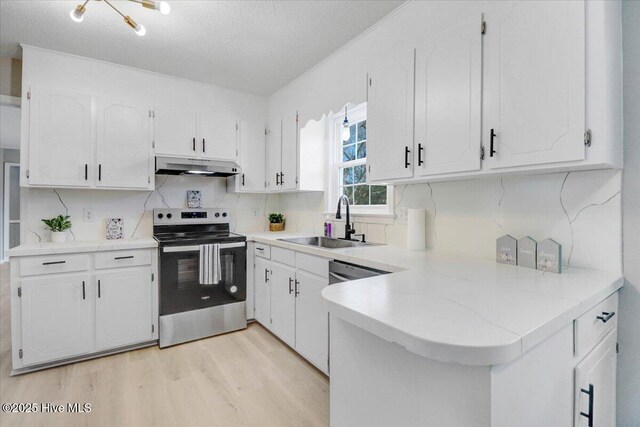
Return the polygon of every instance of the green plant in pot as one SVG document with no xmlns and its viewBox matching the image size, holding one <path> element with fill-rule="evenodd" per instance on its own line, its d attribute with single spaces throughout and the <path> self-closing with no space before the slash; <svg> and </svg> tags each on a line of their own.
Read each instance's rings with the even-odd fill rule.
<svg viewBox="0 0 640 427">
<path fill-rule="evenodd" d="M 72 224 L 70 220 L 69 221 L 70 215 L 57 215 L 59 216 L 49 219 L 42 219 L 42 220 L 51 232 L 52 242 L 57 243 L 61 243 L 66 241 L 67 237 L 67 230 L 71 228 Z"/>
<path fill-rule="evenodd" d="M 269 223 L 269 230 L 272 231 L 283 231 L 284 229 L 285 222 L 285 218 L 283 214 L 279 213 L 272 213 L 268 215 Z"/>
</svg>

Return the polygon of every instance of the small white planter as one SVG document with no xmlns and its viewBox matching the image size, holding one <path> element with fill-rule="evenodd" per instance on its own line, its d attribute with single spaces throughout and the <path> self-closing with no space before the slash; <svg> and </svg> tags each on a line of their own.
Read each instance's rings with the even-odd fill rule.
<svg viewBox="0 0 640 427">
<path fill-rule="evenodd" d="M 63 231 L 59 232 L 52 231 L 51 234 L 51 241 L 54 243 L 62 243 L 66 242 L 67 238 L 67 231 Z"/>
</svg>

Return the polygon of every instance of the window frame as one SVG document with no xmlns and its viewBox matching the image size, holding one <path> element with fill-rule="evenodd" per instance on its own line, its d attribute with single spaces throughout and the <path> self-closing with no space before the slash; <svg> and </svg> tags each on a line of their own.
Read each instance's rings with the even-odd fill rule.
<svg viewBox="0 0 640 427">
<path fill-rule="evenodd" d="M 367 165 L 366 158 L 362 159 L 356 159 L 346 162 L 342 160 L 343 157 L 342 124 L 344 120 L 344 107 L 340 112 L 335 114 L 330 117 L 329 130 L 329 151 L 328 159 L 330 159 L 329 172 L 328 204 L 327 212 L 335 211 L 337 205 L 337 201 L 340 194 L 341 180 L 341 168 Z M 350 213 L 361 216 L 365 215 L 385 217 L 393 216 L 393 186 L 386 186 L 387 192 L 387 201 L 385 205 L 351 205 Z M 347 104 L 348 121 L 352 124 L 367 120 L 367 102 L 357 105 Z M 370 183 L 367 178 L 366 184 L 370 186 L 380 184 Z M 357 129 L 356 132 L 356 140 L 355 151 L 357 154 Z M 367 134 L 367 152 L 369 149 L 369 140 Z"/>
</svg>

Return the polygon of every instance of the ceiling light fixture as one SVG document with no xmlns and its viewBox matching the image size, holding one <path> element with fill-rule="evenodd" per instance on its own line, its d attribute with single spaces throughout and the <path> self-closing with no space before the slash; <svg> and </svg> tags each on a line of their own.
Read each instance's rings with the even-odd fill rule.
<svg viewBox="0 0 640 427">
<path fill-rule="evenodd" d="M 169 3 L 165 1 L 153 0 L 128 0 L 140 4 L 144 7 L 151 9 L 158 10 L 161 14 L 165 15 L 169 14 L 171 9 Z M 139 36 L 144 36 L 146 33 L 146 28 L 141 24 L 136 23 L 131 17 L 120 12 L 112 3 L 107 0 L 95 0 L 98 1 L 103 1 L 124 18 L 125 23 L 131 27 Z M 76 22 L 83 22 L 83 16 L 86 10 L 86 6 L 89 0 L 85 0 L 83 4 L 79 5 L 70 12 L 71 19 Z"/>
<path fill-rule="evenodd" d="M 350 139 L 350 124 L 348 120 L 347 113 L 347 108 L 345 105 L 345 115 L 344 120 L 342 124 L 342 133 L 341 133 L 343 142 L 344 141 L 346 141 Z"/>
</svg>

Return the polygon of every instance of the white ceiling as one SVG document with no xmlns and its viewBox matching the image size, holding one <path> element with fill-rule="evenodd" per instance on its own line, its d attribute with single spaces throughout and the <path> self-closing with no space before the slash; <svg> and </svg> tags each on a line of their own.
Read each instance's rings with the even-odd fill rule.
<svg viewBox="0 0 640 427">
<path fill-rule="evenodd" d="M 18 42 L 186 78 L 263 95 L 271 94 L 320 61 L 399 6 L 404 1 L 202 1 L 170 0 L 171 14 L 164 15 L 128 1 L 113 1 L 121 11 L 146 27 L 147 36 L 138 37 L 105 2 L 89 1 L 83 23 L 74 23 L 68 14 L 80 0 L 68 1 L 1 0 L 0 5 L 0 56 L 20 56 Z"/>
</svg>

